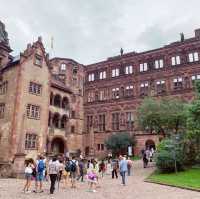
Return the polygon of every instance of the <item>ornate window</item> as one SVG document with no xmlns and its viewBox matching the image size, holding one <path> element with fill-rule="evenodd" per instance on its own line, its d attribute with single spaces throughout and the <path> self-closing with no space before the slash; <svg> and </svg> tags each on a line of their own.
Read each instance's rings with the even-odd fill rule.
<svg viewBox="0 0 200 199">
<path fill-rule="evenodd" d="M 141 83 L 140 86 L 140 95 L 146 95 L 144 96 L 148 95 L 149 87 L 149 86 L 148 82 L 144 82 L 146 83 Z"/>
<path fill-rule="evenodd" d="M 182 77 L 177 77 L 176 79 L 175 77 L 173 81 L 174 85 L 174 90 L 182 89 L 183 87 L 183 81 Z"/>
<path fill-rule="evenodd" d="M 0 119 L 3 118 L 4 118 L 5 108 L 5 103 L 0 103 Z"/>
<path fill-rule="evenodd" d="M 133 85 L 128 85 L 130 86 L 126 86 L 125 93 L 125 95 L 126 97 L 133 96 Z"/>
<path fill-rule="evenodd" d="M 31 134 L 27 133 L 26 135 L 25 142 L 25 149 L 29 149 L 28 150 L 32 149 L 32 150 L 37 148 L 37 135 L 35 134 Z"/>
<path fill-rule="evenodd" d="M 140 66 L 140 72 L 144 72 L 148 70 L 148 64 L 146 63 L 141 63 Z"/>
<path fill-rule="evenodd" d="M 191 79 L 193 84 L 194 84 L 196 80 L 200 80 L 200 74 L 196 74 L 198 75 L 192 75 Z"/>
<path fill-rule="evenodd" d="M 119 113 L 112 113 L 112 130 L 119 130 Z"/>
<path fill-rule="evenodd" d="M 97 144 L 97 150 L 99 151 L 103 151 L 104 149 L 104 144 Z"/>
<path fill-rule="evenodd" d="M 35 65 L 37 65 L 41 67 L 42 65 L 42 57 L 40 55 L 36 54 L 35 57 Z"/>
<path fill-rule="evenodd" d="M 106 122 L 105 124 L 106 120 L 105 122 L 105 114 L 101 114 L 100 116 L 99 114 L 99 119 L 98 124 L 99 130 L 100 132 L 105 131 Z"/>
<path fill-rule="evenodd" d="M 156 82 L 157 94 L 160 94 L 166 91 L 165 81 L 164 80 L 160 80 Z"/>
<path fill-rule="evenodd" d="M 88 97 L 87 101 L 90 102 L 94 102 L 95 100 L 95 95 L 94 91 L 89 91 L 88 93 Z"/>
<path fill-rule="evenodd" d="M 181 64 L 180 56 L 173 56 L 175 57 L 171 57 L 171 62 L 172 66 L 179 65 Z"/>
<path fill-rule="evenodd" d="M 112 98 L 115 99 L 119 99 L 119 88 L 113 88 L 112 91 Z"/>
<path fill-rule="evenodd" d="M 42 89 L 42 85 L 32 82 L 30 82 L 29 87 L 29 93 L 37 95 L 41 95 Z"/>
<path fill-rule="evenodd" d="M 40 106 L 29 104 L 27 106 L 27 117 L 33 119 L 40 119 Z"/>
<path fill-rule="evenodd" d="M 129 130 L 133 130 L 134 126 L 134 117 L 133 112 L 126 112 L 126 129 Z"/>
</svg>

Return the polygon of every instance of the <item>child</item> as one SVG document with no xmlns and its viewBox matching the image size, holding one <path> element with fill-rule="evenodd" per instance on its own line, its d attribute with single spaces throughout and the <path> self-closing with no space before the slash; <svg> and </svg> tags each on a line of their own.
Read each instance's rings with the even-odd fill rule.
<svg viewBox="0 0 200 199">
<path fill-rule="evenodd" d="M 90 171 L 87 175 L 87 178 L 89 186 L 89 192 L 96 192 L 95 188 L 97 183 L 97 176 L 95 170 Z"/>
</svg>

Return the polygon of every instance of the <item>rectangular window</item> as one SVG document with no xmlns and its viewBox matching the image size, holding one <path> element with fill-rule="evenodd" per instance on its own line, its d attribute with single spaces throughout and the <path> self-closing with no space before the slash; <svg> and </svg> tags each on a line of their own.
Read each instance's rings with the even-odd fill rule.
<svg viewBox="0 0 200 199">
<path fill-rule="evenodd" d="M 183 85 L 183 81 L 182 77 L 177 77 L 179 78 L 174 78 L 173 82 L 174 84 L 174 90 L 182 89 Z"/>
<path fill-rule="evenodd" d="M 94 102 L 95 100 L 95 93 L 93 91 L 89 91 L 91 92 L 88 92 L 88 102 Z"/>
<path fill-rule="evenodd" d="M 119 130 L 119 113 L 112 113 L 112 130 Z"/>
<path fill-rule="evenodd" d="M 6 94 L 8 85 L 8 82 L 6 81 L 1 83 L 0 84 L 0 95 L 2 95 Z"/>
<path fill-rule="evenodd" d="M 42 86 L 39 84 L 32 82 L 30 82 L 29 87 L 29 93 L 37 95 L 41 95 L 42 90 Z"/>
<path fill-rule="evenodd" d="M 199 61 L 199 57 L 198 52 L 193 52 L 195 53 L 190 53 L 188 54 L 189 62 L 194 62 Z"/>
<path fill-rule="evenodd" d="M 140 86 L 140 95 L 143 96 L 143 95 L 146 96 L 148 95 L 149 87 L 149 86 L 148 82 L 144 82 L 146 83 L 141 83 Z"/>
<path fill-rule="evenodd" d="M 133 66 L 131 64 L 130 66 L 126 66 L 125 69 L 125 74 L 132 74 L 133 72 Z"/>
<path fill-rule="evenodd" d="M 129 130 L 133 130 L 134 126 L 134 117 L 133 112 L 126 112 L 126 129 Z"/>
<path fill-rule="evenodd" d="M 159 60 L 155 60 L 155 69 L 158 69 L 163 68 L 164 64 L 163 65 L 163 60 L 161 59 Z"/>
<path fill-rule="evenodd" d="M 5 110 L 5 103 L 0 103 L 0 119 L 3 118 L 4 118 Z"/>
<path fill-rule="evenodd" d="M 194 84 L 196 80 L 200 80 L 200 74 L 196 74 L 198 75 L 193 75 L 191 78 L 193 84 Z"/>
<path fill-rule="evenodd" d="M 62 63 L 60 67 L 61 72 L 62 71 L 65 71 L 66 69 L 66 64 L 64 63 Z"/>
<path fill-rule="evenodd" d="M 112 91 L 112 99 L 119 99 L 119 88 L 113 88 Z"/>
<path fill-rule="evenodd" d="M 104 144 L 101 144 L 101 149 L 103 152 L 104 148 Z"/>
<path fill-rule="evenodd" d="M 126 85 L 125 94 L 126 97 L 133 96 L 133 86 L 131 85 L 127 86 Z"/>
<path fill-rule="evenodd" d="M 35 134 L 31 134 L 27 133 L 26 135 L 25 144 L 25 149 L 29 150 L 30 149 L 36 149 L 37 147 L 37 135 Z"/>
<path fill-rule="evenodd" d="M 94 73 L 92 73 L 88 75 L 88 81 L 90 82 L 95 80 L 94 77 Z"/>
<path fill-rule="evenodd" d="M 99 78 L 102 79 L 106 79 L 106 71 L 101 71 L 103 72 L 100 72 Z"/>
<path fill-rule="evenodd" d="M 181 56 L 173 56 L 175 57 L 171 57 L 171 62 L 172 66 L 179 65 L 181 64 L 180 57 Z"/>
<path fill-rule="evenodd" d="M 114 68 L 116 69 L 112 69 L 112 77 L 116 77 L 119 76 L 119 68 Z"/>
<path fill-rule="evenodd" d="M 32 105 L 33 104 L 28 104 L 27 107 L 27 111 L 26 109 L 27 113 L 27 117 L 29 118 L 36 119 L 40 119 L 40 106 Z"/>
<path fill-rule="evenodd" d="M 166 90 L 165 81 L 164 80 L 160 80 L 156 82 L 157 95 L 158 94 L 160 94 L 165 92 Z"/>
<path fill-rule="evenodd" d="M 87 129 L 88 133 L 90 129 L 93 125 L 93 116 L 92 115 L 88 115 L 87 118 Z"/>
<path fill-rule="evenodd" d="M 36 54 L 35 57 L 35 65 L 42 66 L 42 57 L 40 55 Z"/>
<path fill-rule="evenodd" d="M 105 131 L 105 124 L 106 126 L 105 121 L 106 123 L 105 118 L 105 114 L 101 114 L 100 116 L 99 114 L 99 122 L 98 120 L 99 131 L 101 132 Z"/>
<path fill-rule="evenodd" d="M 141 63 L 140 66 L 140 72 L 144 72 L 148 70 L 148 66 L 147 63 Z"/>
<path fill-rule="evenodd" d="M 99 93 L 99 100 L 102 101 L 106 100 L 108 97 L 108 89 L 102 89 L 104 90 L 100 90 Z"/>
</svg>

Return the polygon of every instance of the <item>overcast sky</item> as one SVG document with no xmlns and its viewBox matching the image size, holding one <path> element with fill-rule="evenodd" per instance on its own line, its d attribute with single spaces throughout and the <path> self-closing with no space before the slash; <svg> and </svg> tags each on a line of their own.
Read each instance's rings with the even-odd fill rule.
<svg viewBox="0 0 200 199">
<path fill-rule="evenodd" d="M 40 0 L 0 0 L 0 19 L 5 23 L 9 36 L 11 48 L 14 50 L 14 56 L 25 49 L 27 43 L 35 41 L 38 36 L 42 36 L 47 51 L 50 51 L 51 36 L 54 40 L 54 49 L 52 53 L 54 56 L 71 58 L 81 63 L 86 64 L 102 61 L 108 57 L 118 55 L 121 47 L 123 48 L 125 53 L 132 51 L 143 51 L 159 47 L 173 41 L 179 40 L 179 33 L 184 32 L 186 37 L 192 37 L 194 29 L 200 28 L 200 16 L 199 12 L 200 4 L 200 0 L 132 0 Z"/>
</svg>

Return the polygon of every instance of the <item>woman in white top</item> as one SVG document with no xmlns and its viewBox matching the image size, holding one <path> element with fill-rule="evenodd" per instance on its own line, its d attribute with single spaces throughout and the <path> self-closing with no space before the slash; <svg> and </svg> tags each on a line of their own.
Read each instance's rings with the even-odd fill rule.
<svg viewBox="0 0 200 199">
<path fill-rule="evenodd" d="M 30 161 L 28 161 L 24 164 L 26 164 L 25 171 L 25 178 L 26 180 L 23 191 L 25 193 L 30 193 L 31 191 L 29 189 L 31 185 L 31 180 L 34 166 L 33 165 Z"/>
</svg>

